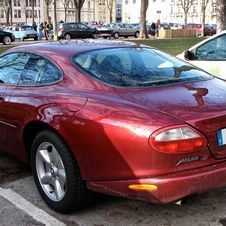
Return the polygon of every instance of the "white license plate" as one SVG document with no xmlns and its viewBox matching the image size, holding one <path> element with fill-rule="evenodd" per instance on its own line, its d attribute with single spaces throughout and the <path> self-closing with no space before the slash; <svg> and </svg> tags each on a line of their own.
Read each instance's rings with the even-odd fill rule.
<svg viewBox="0 0 226 226">
<path fill-rule="evenodd" d="M 222 129 L 217 132 L 217 138 L 218 146 L 222 146 L 226 144 L 226 128 Z"/>
</svg>

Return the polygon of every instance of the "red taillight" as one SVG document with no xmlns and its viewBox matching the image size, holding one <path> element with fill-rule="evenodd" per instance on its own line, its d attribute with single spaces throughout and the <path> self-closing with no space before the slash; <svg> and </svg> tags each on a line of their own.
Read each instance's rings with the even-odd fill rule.
<svg viewBox="0 0 226 226">
<path fill-rule="evenodd" d="M 177 154 L 188 153 L 200 150 L 206 147 L 207 143 L 207 141 L 205 137 L 201 134 L 193 129 L 187 126 L 183 126 L 181 127 L 169 128 L 162 130 L 158 131 L 151 135 L 150 140 L 150 145 L 156 150 L 160 152 L 171 154 Z"/>
<path fill-rule="evenodd" d="M 62 27 L 60 30 L 59 28 L 59 32 L 63 33 L 65 31 Z"/>
</svg>

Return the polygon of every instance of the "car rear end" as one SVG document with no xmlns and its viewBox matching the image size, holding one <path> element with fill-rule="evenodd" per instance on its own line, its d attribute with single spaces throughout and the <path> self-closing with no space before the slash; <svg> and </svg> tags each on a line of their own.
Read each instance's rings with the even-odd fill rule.
<svg viewBox="0 0 226 226">
<path fill-rule="evenodd" d="M 225 87 L 226 82 L 213 77 L 205 72 L 186 63 L 173 58 L 157 50 L 139 47 L 140 48 L 123 48 L 93 51 L 96 61 L 100 58 L 103 63 L 97 72 L 92 70 L 91 74 L 97 79 L 107 77 L 109 71 L 110 79 L 115 75 L 114 80 L 103 80 L 106 83 L 114 85 L 117 95 L 124 100 L 137 106 L 136 110 L 127 108 L 123 110 L 118 107 L 108 117 L 104 126 L 105 136 L 109 137 L 121 158 L 112 162 L 111 151 L 108 147 L 107 159 L 102 157 L 98 160 L 98 155 L 92 158 L 95 170 L 96 178 L 86 183 L 90 189 L 117 195 L 121 195 L 158 203 L 165 203 L 177 200 L 183 197 L 226 185 L 226 91 Z M 92 56 L 91 52 L 82 54 L 82 61 L 78 60 L 79 65 L 84 61 L 84 54 Z M 107 61 L 102 61 L 109 55 L 114 55 Z M 118 112 L 123 112 L 123 117 L 116 116 Z M 92 156 L 92 150 L 96 148 L 93 146 L 88 155 Z M 112 125 L 116 118 L 117 127 Z M 88 101 L 86 108 L 90 107 Z M 89 137 L 95 137 L 94 133 Z M 101 172 L 99 178 L 97 172 Z M 87 72 L 90 68 L 85 68 Z"/>
<path fill-rule="evenodd" d="M 64 38 L 66 33 L 69 32 L 69 27 L 68 29 L 67 23 L 61 23 L 59 24 L 58 33 L 58 37 L 59 39 L 63 39 Z"/>
</svg>

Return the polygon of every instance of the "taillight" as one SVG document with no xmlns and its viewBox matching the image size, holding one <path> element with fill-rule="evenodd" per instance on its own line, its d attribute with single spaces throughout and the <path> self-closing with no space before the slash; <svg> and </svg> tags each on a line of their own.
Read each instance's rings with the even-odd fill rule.
<svg viewBox="0 0 226 226">
<path fill-rule="evenodd" d="M 167 128 L 163 130 L 157 131 L 153 134 L 151 136 L 149 142 L 150 140 L 150 145 L 156 150 L 160 152 L 171 154 L 178 154 L 194 152 L 202 149 L 206 147 L 207 143 L 207 141 L 205 137 L 197 131 L 187 126 L 182 126 L 178 127 L 172 128 Z"/>
<path fill-rule="evenodd" d="M 59 28 L 59 32 L 62 33 L 65 31 L 62 27 L 60 30 Z"/>
</svg>

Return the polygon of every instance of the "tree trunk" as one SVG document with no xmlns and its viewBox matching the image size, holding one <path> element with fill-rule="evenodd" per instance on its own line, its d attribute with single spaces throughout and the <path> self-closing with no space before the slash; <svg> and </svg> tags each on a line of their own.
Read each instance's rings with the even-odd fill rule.
<svg viewBox="0 0 226 226">
<path fill-rule="evenodd" d="M 32 9 L 31 14 L 32 12 L 32 25 L 33 25 L 35 20 L 34 19 L 34 0 L 31 0 L 31 5 Z"/>
<path fill-rule="evenodd" d="M 6 25 L 9 25 L 10 23 L 10 10 L 8 7 L 5 12 L 6 14 Z"/>
<path fill-rule="evenodd" d="M 226 0 L 218 0 L 218 4 L 217 17 L 217 33 L 221 32 L 222 30 L 226 30 Z"/>
<path fill-rule="evenodd" d="M 146 26 L 146 14 L 148 6 L 149 1 L 147 0 L 142 0 L 141 2 L 140 17 L 140 31 L 139 38 L 146 39 L 144 38 L 148 38 L 148 36 Z"/>
<path fill-rule="evenodd" d="M 79 23 L 81 20 L 80 15 L 81 17 L 80 9 L 79 8 L 75 8 L 75 22 Z"/>
<path fill-rule="evenodd" d="M 205 15 L 206 17 L 205 11 L 206 9 L 204 5 L 203 5 L 202 6 L 202 26 L 201 31 L 201 35 L 203 38 L 205 34 L 204 29 L 205 31 Z M 205 0 L 201 0 L 203 1 L 203 4 L 204 4 Z"/>
<path fill-rule="evenodd" d="M 184 26 L 187 27 L 187 18 L 188 12 L 186 11 L 184 11 Z"/>
<path fill-rule="evenodd" d="M 46 4 L 46 18 L 47 16 L 46 20 L 48 24 L 50 23 L 49 14 L 49 4 Z"/>
<path fill-rule="evenodd" d="M 110 12 L 110 23 L 112 23 L 112 18 L 113 20 L 112 15 L 112 9 Z"/>
<path fill-rule="evenodd" d="M 64 22 L 66 22 L 67 18 L 67 8 L 65 6 L 64 11 Z"/>
<path fill-rule="evenodd" d="M 12 8 L 12 0 L 10 0 L 9 3 L 9 9 L 10 19 L 10 23 L 11 27 L 13 23 L 13 17 L 12 13 L 13 15 Z"/>
<path fill-rule="evenodd" d="M 57 41 L 58 39 L 57 24 L 57 14 L 56 10 L 57 12 L 56 1 L 58 0 L 54 0 L 53 3 L 53 7 L 54 5 L 53 10 L 53 16 L 54 14 L 53 19 L 53 28 L 54 40 Z"/>
</svg>

